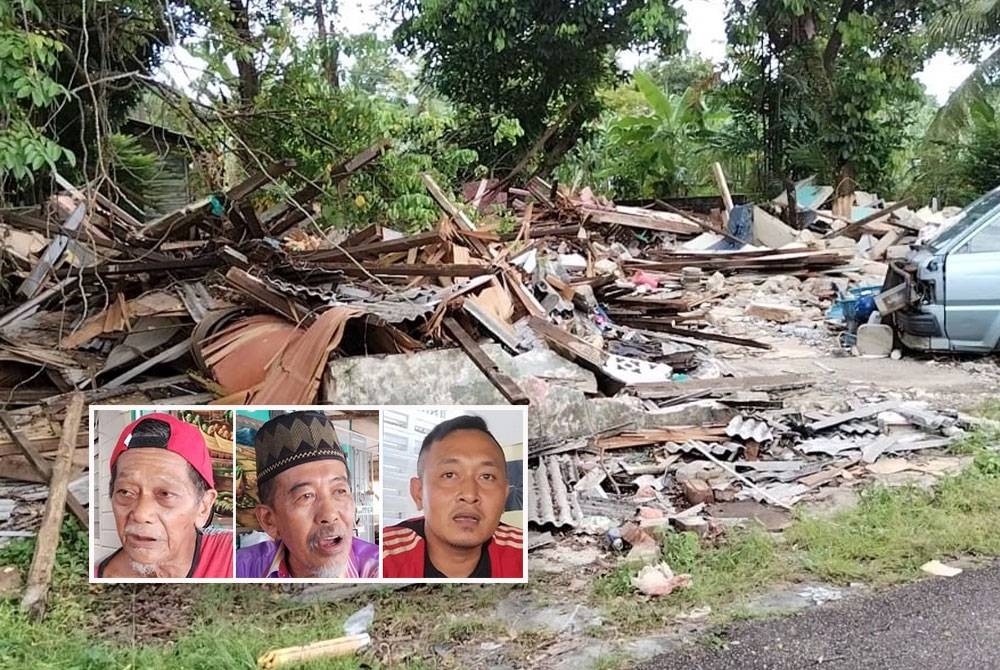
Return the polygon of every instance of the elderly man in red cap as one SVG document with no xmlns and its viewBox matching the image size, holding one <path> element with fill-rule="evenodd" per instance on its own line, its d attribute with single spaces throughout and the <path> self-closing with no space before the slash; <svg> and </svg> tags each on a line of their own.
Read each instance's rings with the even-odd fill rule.
<svg viewBox="0 0 1000 670">
<path fill-rule="evenodd" d="M 217 497 L 209 454 L 199 428 L 168 414 L 157 413 L 144 416 L 127 426 L 119 437 L 110 459 L 111 484 L 110 488 L 111 506 L 122 547 L 101 561 L 96 570 L 97 577 L 194 578 L 228 578 L 233 576 L 233 534 L 229 532 L 206 534 L 202 530 L 211 519 L 213 505 Z"/>
</svg>

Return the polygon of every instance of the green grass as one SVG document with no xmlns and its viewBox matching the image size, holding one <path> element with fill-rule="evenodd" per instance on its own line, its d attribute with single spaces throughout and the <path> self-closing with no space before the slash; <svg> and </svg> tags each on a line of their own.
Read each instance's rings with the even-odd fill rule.
<svg viewBox="0 0 1000 670">
<path fill-rule="evenodd" d="M 634 666 L 635 660 L 631 655 L 622 653 L 618 654 L 605 654 L 597 657 L 590 666 L 591 670 L 623 670 L 625 668 Z"/>
<path fill-rule="evenodd" d="M 909 487 L 893 489 L 874 487 L 863 492 L 858 507 L 827 520 L 805 517 L 800 519 L 786 531 L 786 537 L 803 570 L 813 576 L 838 584 L 859 581 L 878 586 L 901 583 L 921 576 L 920 566 L 929 560 L 965 557 L 1000 557 L 1000 535 L 997 531 L 997 511 L 1000 507 L 1000 455 L 994 452 L 979 451 L 972 465 L 960 475 L 947 478 L 932 490 Z"/>
<path fill-rule="evenodd" d="M 736 531 L 718 545 L 704 546 L 695 533 L 667 533 L 663 538 L 662 558 L 676 574 L 691 574 L 692 587 L 675 591 L 668 597 L 646 599 L 640 596 L 631 584 L 631 578 L 637 574 L 637 566 L 625 563 L 595 581 L 594 594 L 609 616 L 609 632 L 642 631 L 666 625 L 679 614 L 695 607 L 710 606 L 714 610 L 759 590 L 762 585 L 779 580 L 784 572 L 776 542 L 762 530 Z"/>
</svg>

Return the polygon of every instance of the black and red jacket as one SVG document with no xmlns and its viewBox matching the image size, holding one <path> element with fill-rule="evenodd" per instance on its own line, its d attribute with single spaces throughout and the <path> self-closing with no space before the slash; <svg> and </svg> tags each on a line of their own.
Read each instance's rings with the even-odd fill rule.
<svg viewBox="0 0 1000 670">
<path fill-rule="evenodd" d="M 382 537 L 383 578 L 445 578 L 428 559 L 423 517 L 415 517 L 384 529 Z M 482 555 L 478 565 L 469 578 L 521 578 L 523 574 L 523 534 L 520 528 L 501 523 L 492 536 L 483 546 Z"/>
</svg>

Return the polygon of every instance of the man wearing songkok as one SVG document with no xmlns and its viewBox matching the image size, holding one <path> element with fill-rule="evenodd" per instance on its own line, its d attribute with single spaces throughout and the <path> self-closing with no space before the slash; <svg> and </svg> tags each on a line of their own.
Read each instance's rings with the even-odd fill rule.
<svg viewBox="0 0 1000 670">
<path fill-rule="evenodd" d="M 352 492 L 346 455 L 339 443 L 333 423 L 323 413 L 305 411 L 283 414 L 269 420 L 257 431 L 255 442 L 259 503 L 254 512 L 260 525 L 273 539 L 237 550 L 237 577 L 258 578 L 372 578 L 378 576 L 378 546 L 354 536 L 356 507 Z"/>
</svg>

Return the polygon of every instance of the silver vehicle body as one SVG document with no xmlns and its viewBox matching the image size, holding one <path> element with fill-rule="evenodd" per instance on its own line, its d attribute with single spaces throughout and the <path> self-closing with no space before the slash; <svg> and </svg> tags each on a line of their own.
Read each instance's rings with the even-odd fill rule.
<svg viewBox="0 0 1000 670">
<path fill-rule="evenodd" d="M 908 306 L 893 313 L 896 329 L 902 342 L 912 349 L 960 352 L 990 352 L 1000 349 L 1000 187 L 985 195 L 967 207 L 927 241 L 913 248 L 905 263 L 891 262 L 884 289 L 890 289 L 904 283 L 909 285 Z"/>
</svg>

